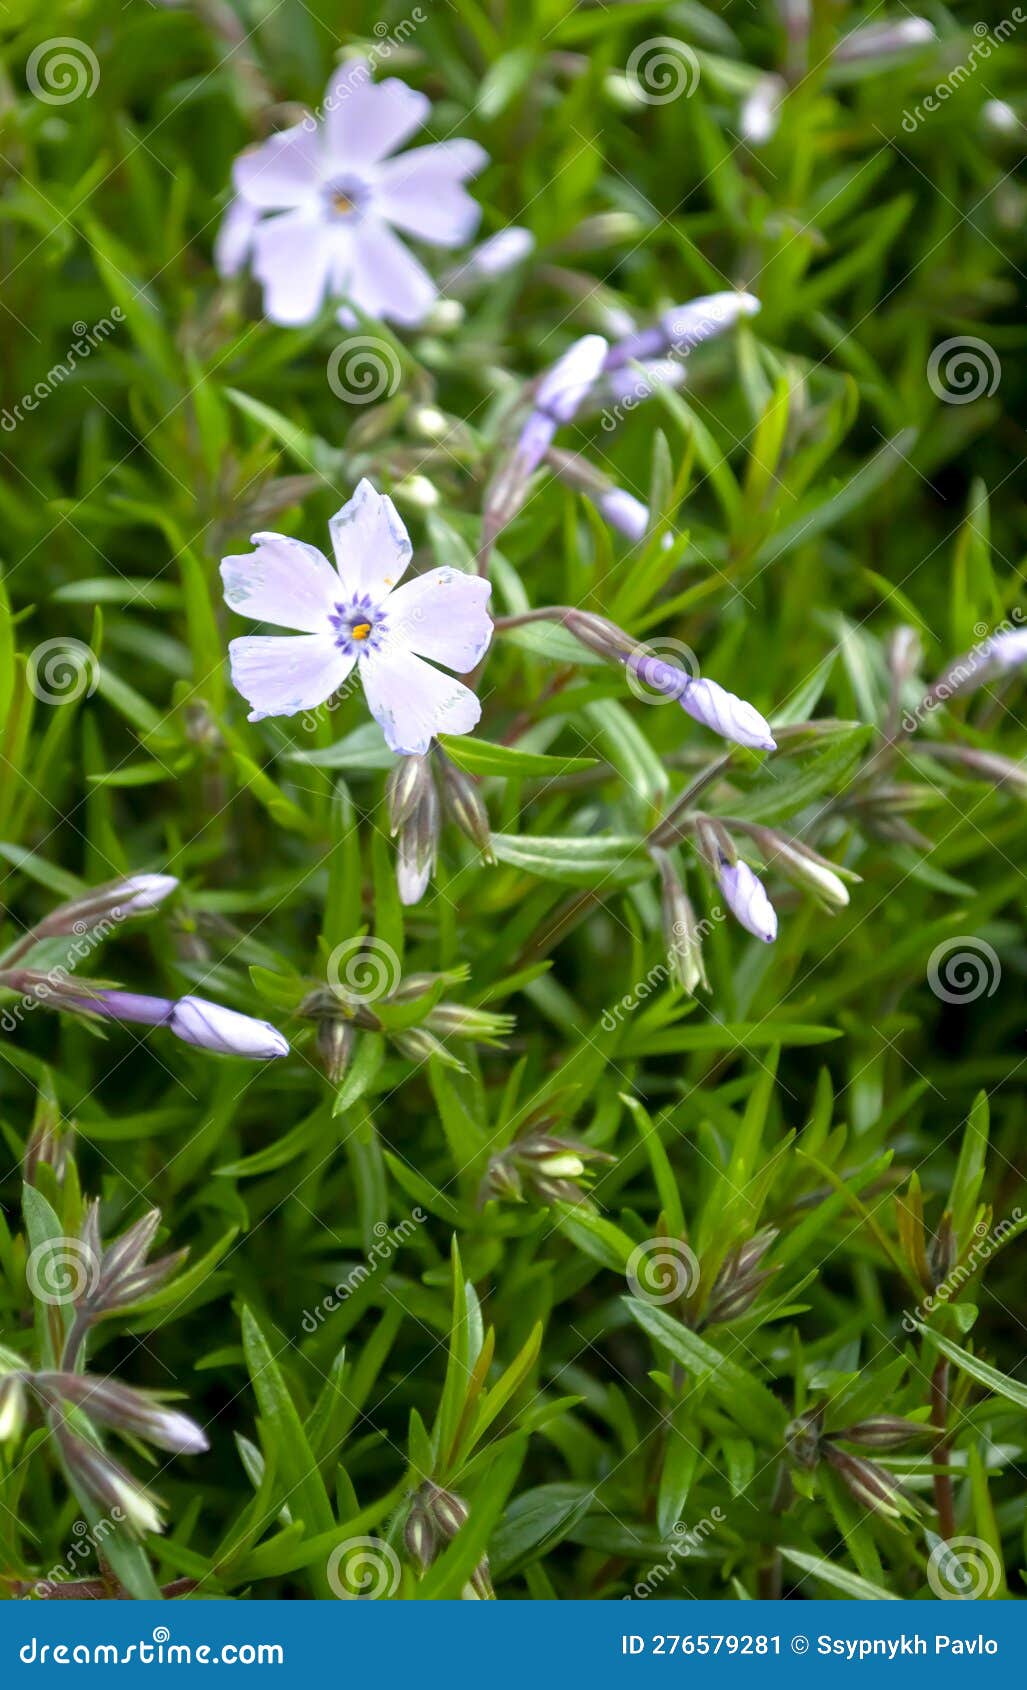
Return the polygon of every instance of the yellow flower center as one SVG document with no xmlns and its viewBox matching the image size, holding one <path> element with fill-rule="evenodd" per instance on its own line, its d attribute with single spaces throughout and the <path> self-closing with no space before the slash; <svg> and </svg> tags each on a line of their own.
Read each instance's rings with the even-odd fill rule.
<svg viewBox="0 0 1027 1690">
<path fill-rule="evenodd" d="M 351 630 L 352 637 L 357 640 L 362 641 L 366 639 L 371 631 L 373 625 L 369 622 L 362 622 L 353 626 Z"/>
<path fill-rule="evenodd" d="M 353 210 L 353 202 L 347 195 L 341 192 L 337 192 L 333 196 L 332 204 L 335 211 L 340 214 L 346 214 Z"/>
</svg>

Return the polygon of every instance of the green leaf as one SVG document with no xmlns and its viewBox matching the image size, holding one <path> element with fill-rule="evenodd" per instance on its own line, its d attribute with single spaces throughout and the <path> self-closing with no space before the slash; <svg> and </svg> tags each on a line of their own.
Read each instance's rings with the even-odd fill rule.
<svg viewBox="0 0 1027 1690">
<path fill-rule="evenodd" d="M 595 766 L 598 759 L 591 757 L 568 757 L 528 752 L 466 736 L 439 735 L 439 743 L 449 758 L 461 768 L 472 775 L 508 778 L 556 778 Z"/>
<path fill-rule="evenodd" d="M 724 1354 L 710 1343 L 691 1331 L 664 1308 L 628 1296 L 624 1301 L 630 1315 L 654 1341 L 684 1367 L 691 1377 L 691 1389 L 707 1387 L 727 1413 L 755 1438 L 761 1447 L 779 1441 L 784 1431 L 787 1415 L 783 1405 L 759 1379 L 732 1356 Z"/>
<path fill-rule="evenodd" d="M 782 1545 L 781 1554 L 786 1560 L 803 1572 L 817 1578 L 842 1594 L 856 1600 L 871 1600 L 898 1599 L 895 1593 L 884 1588 L 831 1561 Z"/>
<path fill-rule="evenodd" d="M 917 1326 L 926 1341 L 982 1386 L 1012 1402 L 1022 1409 L 1027 1409 L 1027 1385 L 1009 1377 L 933 1329 L 917 1321 Z"/>
</svg>

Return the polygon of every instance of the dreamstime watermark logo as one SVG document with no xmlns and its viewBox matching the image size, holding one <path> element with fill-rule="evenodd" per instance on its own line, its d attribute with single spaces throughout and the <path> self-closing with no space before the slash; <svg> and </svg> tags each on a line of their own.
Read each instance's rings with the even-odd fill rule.
<svg viewBox="0 0 1027 1690">
<path fill-rule="evenodd" d="M 335 347 L 328 359 L 326 369 L 328 385 L 335 396 L 347 404 L 364 405 L 392 397 L 398 389 L 401 378 L 401 366 L 395 350 L 386 342 L 371 336 L 352 336 Z"/>
<path fill-rule="evenodd" d="M 78 363 L 84 361 L 124 320 L 124 313 L 119 306 L 112 306 L 110 316 L 102 318 L 91 326 L 80 320 L 72 324 L 72 332 L 75 337 L 62 360 L 52 366 L 40 380 L 10 408 L 5 408 L 0 415 L 0 425 L 5 432 L 12 433 L 24 419 L 24 415 L 33 413 L 60 386 L 72 376 Z"/>
<path fill-rule="evenodd" d="M 661 638 L 644 644 L 625 664 L 625 681 L 634 697 L 644 703 L 662 705 L 676 702 L 689 683 L 700 678 L 699 661 L 692 649 L 684 642 L 671 638 Z"/>
<path fill-rule="evenodd" d="M 984 1540 L 973 1536 L 961 1536 L 939 1541 L 932 1548 L 927 1567 L 928 1584 L 938 1599 L 978 1600 L 992 1597 L 1001 1586 L 1003 1574 L 1002 1564 L 994 1548 Z"/>
<path fill-rule="evenodd" d="M 335 946 L 329 958 L 326 971 L 329 985 L 338 997 L 348 1004 L 369 1004 L 392 994 L 398 986 L 401 974 L 401 965 L 395 950 L 385 941 L 375 936 L 356 936 Z"/>
<path fill-rule="evenodd" d="M 92 696 L 99 682 L 99 661 L 89 646 L 74 638 L 61 636 L 43 642 L 30 653 L 27 666 L 27 677 L 30 690 L 41 703 L 61 705 L 74 702 L 85 696 Z"/>
<path fill-rule="evenodd" d="M 1006 637 L 1014 633 L 1022 633 L 1026 613 L 1019 607 L 1014 607 L 1007 618 L 993 626 L 983 620 L 976 623 L 973 630 L 977 643 L 950 666 L 913 710 L 905 710 L 901 722 L 902 730 L 908 734 L 915 732 L 932 713 L 963 692 L 969 686 L 985 677 Z"/>
<path fill-rule="evenodd" d="M 944 403 L 963 405 L 985 396 L 990 397 L 998 388 L 1001 377 L 1001 365 L 997 354 L 987 341 L 974 336 L 964 335 L 953 337 L 939 344 L 931 353 L 927 367 L 927 380 L 933 394 Z"/>
<path fill-rule="evenodd" d="M 675 1523 L 673 1530 L 678 1541 L 669 1546 L 666 1560 L 656 1565 L 624 1595 L 623 1600 L 645 1599 L 654 1594 L 672 1573 L 679 1562 L 689 1557 L 727 1518 L 719 1507 L 713 1507 L 708 1514 L 693 1527 L 680 1520 Z"/>
<path fill-rule="evenodd" d="M 43 42 L 33 50 L 26 64 L 26 82 L 33 95 L 42 102 L 54 106 L 68 104 L 83 96 L 90 97 L 96 89 L 99 78 L 99 64 L 96 54 L 85 42 L 73 37 L 56 37 Z"/>
<path fill-rule="evenodd" d="M 690 46 L 676 38 L 664 35 L 647 39 L 635 48 L 629 56 L 625 70 L 626 78 L 635 96 L 646 104 L 656 105 L 669 103 L 683 96 L 688 98 L 696 91 L 700 78 L 700 66 L 697 54 Z"/>
<path fill-rule="evenodd" d="M 698 1286 L 700 1275 L 699 1261 L 691 1249 L 681 1238 L 659 1236 L 645 1240 L 633 1249 L 626 1265 L 625 1276 L 633 1295 L 648 1303 L 663 1306 L 691 1295 Z"/>
<path fill-rule="evenodd" d="M 100 1518 L 91 1529 L 84 1519 L 75 1520 L 71 1529 L 75 1541 L 70 1545 L 64 1561 L 51 1567 L 45 1577 L 31 1586 L 22 1599 L 51 1599 L 63 1584 L 72 1579 L 82 1566 L 125 1518 L 123 1510 L 115 1504 L 108 1514 Z"/>
<path fill-rule="evenodd" d="M 26 1278 L 30 1291 L 37 1300 L 48 1305 L 74 1304 L 86 1295 L 92 1295 L 99 1282 L 100 1264 L 96 1255 L 81 1239 L 65 1237 L 43 1240 L 31 1251 L 26 1264 Z"/>
<path fill-rule="evenodd" d="M 1001 962 L 992 946 L 976 935 L 958 935 L 935 946 L 928 961 L 927 980 L 934 995 L 948 1004 L 965 1004 L 973 1002 L 982 996 L 993 997 L 1001 978 Z"/>
<path fill-rule="evenodd" d="M 973 25 L 973 33 L 977 38 L 966 57 L 915 107 L 904 111 L 901 126 L 908 134 L 913 134 L 927 115 L 933 115 L 972 76 L 982 62 L 987 62 L 997 47 L 1003 44 L 1027 18 L 1022 8 L 1018 5 L 1013 7 L 1010 15 L 991 28 L 982 20 Z"/>
<path fill-rule="evenodd" d="M 333 1550 L 326 1566 L 327 1581 L 338 1599 L 380 1599 L 392 1597 L 399 1584 L 401 1575 L 399 1559 L 394 1548 L 376 1536 L 363 1536 L 347 1539 Z"/>
<path fill-rule="evenodd" d="M 615 1003 L 605 1009 L 600 1019 L 600 1026 L 608 1033 L 614 1032 L 624 1017 L 631 1014 L 637 1007 L 674 978 L 674 956 L 681 958 L 694 953 L 696 946 L 701 944 L 725 918 L 723 908 L 714 905 L 709 916 L 687 925 L 683 922 L 675 922 L 671 931 L 671 954 L 668 960 L 658 962 Z"/>
<path fill-rule="evenodd" d="M 383 1221 L 376 1222 L 372 1230 L 376 1236 L 364 1261 L 358 1264 L 311 1310 L 304 1310 L 301 1323 L 306 1332 L 314 1334 L 327 1315 L 336 1310 L 395 1254 L 397 1250 L 427 1219 L 427 1215 L 419 1206 L 415 1206 L 409 1215 L 394 1227 Z"/>
<path fill-rule="evenodd" d="M 16 1002 L 0 1010 L 0 1032 L 11 1034 L 18 1030 L 26 1016 L 52 999 L 57 1007 L 67 1007 L 67 999 L 74 991 L 73 970 L 115 931 L 125 915 L 118 907 L 97 921 L 80 919 L 73 924 L 64 963 L 32 977 L 32 982 Z"/>
<path fill-rule="evenodd" d="M 1023 1219 L 1022 1209 L 1015 1208 L 1010 1218 L 1003 1218 L 990 1227 L 982 1220 L 974 1227 L 974 1242 L 965 1256 L 912 1311 L 906 1311 L 902 1318 L 903 1328 L 911 1335 L 915 1335 L 937 1307 L 950 1303 L 973 1276 L 978 1266 L 990 1258 L 1010 1234 L 1016 1233 Z"/>
</svg>

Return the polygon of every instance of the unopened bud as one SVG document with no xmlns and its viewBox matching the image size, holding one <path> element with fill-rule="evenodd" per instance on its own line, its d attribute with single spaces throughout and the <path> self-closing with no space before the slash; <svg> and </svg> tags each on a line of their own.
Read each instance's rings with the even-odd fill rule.
<svg viewBox="0 0 1027 1690">
<path fill-rule="evenodd" d="M 439 1003 L 431 1009 L 425 1018 L 424 1025 L 433 1032 L 444 1036 L 455 1036 L 483 1042 L 497 1042 L 509 1034 L 515 1025 L 513 1016 L 455 1003 Z"/>
<path fill-rule="evenodd" d="M 26 1418 L 26 1395 L 23 1377 L 19 1372 L 0 1374 L 0 1445 L 14 1442 L 20 1436 Z"/>
<path fill-rule="evenodd" d="M 432 783 L 430 760 L 426 755 L 412 755 L 401 758 L 391 769 L 385 784 L 385 796 L 391 834 L 395 836 L 401 826 L 413 813 L 425 791 Z"/>
<path fill-rule="evenodd" d="M 468 1505 L 455 1493 L 436 1487 L 430 1487 L 426 1501 L 431 1517 L 442 1535 L 448 1540 L 453 1538 L 467 1521 L 469 1517 Z"/>
<path fill-rule="evenodd" d="M 852 1495 L 860 1505 L 886 1517 L 896 1519 L 900 1517 L 906 1499 L 898 1482 L 891 1474 L 874 1462 L 840 1451 L 827 1442 L 823 1446 L 822 1454 L 840 1475 Z"/>
<path fill-rule="evenodd" d="M 825 907 L 834 910 L 844 908 L 850 901 L 847 887 L 833 866 L 816 852 L 798 841 L 788 839 L 770 828 L 753 829 L 753 836 L 766 861 L 795 883 L 808 887 L 815 892 Z"/>
<path fill-rule="evenodd" d="M 356 1035 L 352 1022 L 336 1017 L 321 1019 L 317 1029 L 316 1042 L 318 1055 L 327 1076 L 332 1084 L 337 1085 L 344 1076 L 350 1060 Z"/>
<path fill-rule="evenodd" d="M 434 1529 L 424 1507 L 416 1500 L 412 1507 L 404 1529 L 404 1541 L 411 1559 L 424 1568 L 428 1567 L 434 1559 L 436 1551 Z"/>
<path fill-rule="evenodd" d="M 415 1027 L 391 1035 L 393 1043 L 400 1052 L 411 1060 L 420 1063 L 435 1057 L 445 1065 L 461 1072 L 466 1072 L 465 1065 L 449 1051 L 443 1043 L 424 1027 Z"/>
<path fill-rule="evenodd" d="M 916 1437 L 936 1435 L 936 1428 L 893 1415 L 883 1414 L 869 1418 L 854 1425 L 832 1433 L 832 1437 L 887 1451 L 899 1447 Z"/>
<path fill-rule="evenodd" d="M 654 852 L 661 878 L 663 931 L 672 973 L 681 990 L 691 996 L 699 986 L 708 991 L 709 985 L 705 972 L 699 928 L 691 902 L 668 854 L 661 850 Z"/>
<path fill-rule="evenodd" d="M 404 478 L 395 485 L 393 492 L 397 501 L 416 509 L 427 510 L 435 508 L 439 502 L 439 492 L 430 480 L 424 475 L 416 474 Z"/>
<path fill-rule="evenodd" d="M 417 904 L 425 892 L 435 865 L 439 832 L 439 802 L 434 782 L 430 778 L 421 791 L 415 808 L 403 824 L 399 832 L 397 848 L 397 883 L 401 900 L 407 906 Z"/>
<path fill-rule="evenodd" d="M 572 609 L 563 617 L 564 625 L 581 643 L 601 657 L 615 661 L 623 661 L 638 644 L 633 637 L 603 616 L 590 612 Z"/>
<path fill-rule="evenodd" d="M 480 850 L 486 862 L 491 863 L 495 861 L 491 846 L 491 834 L 488 813 L 478 788 L 474 781 L 447 758 L 442 759 L 442 791 L 445 808 L 458 827 Z"/>
</svg>

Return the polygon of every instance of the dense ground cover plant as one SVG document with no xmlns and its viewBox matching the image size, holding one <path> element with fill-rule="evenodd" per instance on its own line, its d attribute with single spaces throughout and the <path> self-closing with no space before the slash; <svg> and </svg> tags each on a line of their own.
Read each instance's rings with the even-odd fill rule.
<svg viewBox="0 0 1027 1690">
<path fill-rule="evenodd" d="M 63 0 L 46 11 L 13 0 L 2 26 L 0 794 L 0 1588 L 4 1595 L 522 1597 L 1022 1595 L 1026 1458 L 1022 1320 L 1024 751 L 1023 457 L 1024 25 L 1019 9 L 835 4 L 366 6 Z"/>
</svg>

